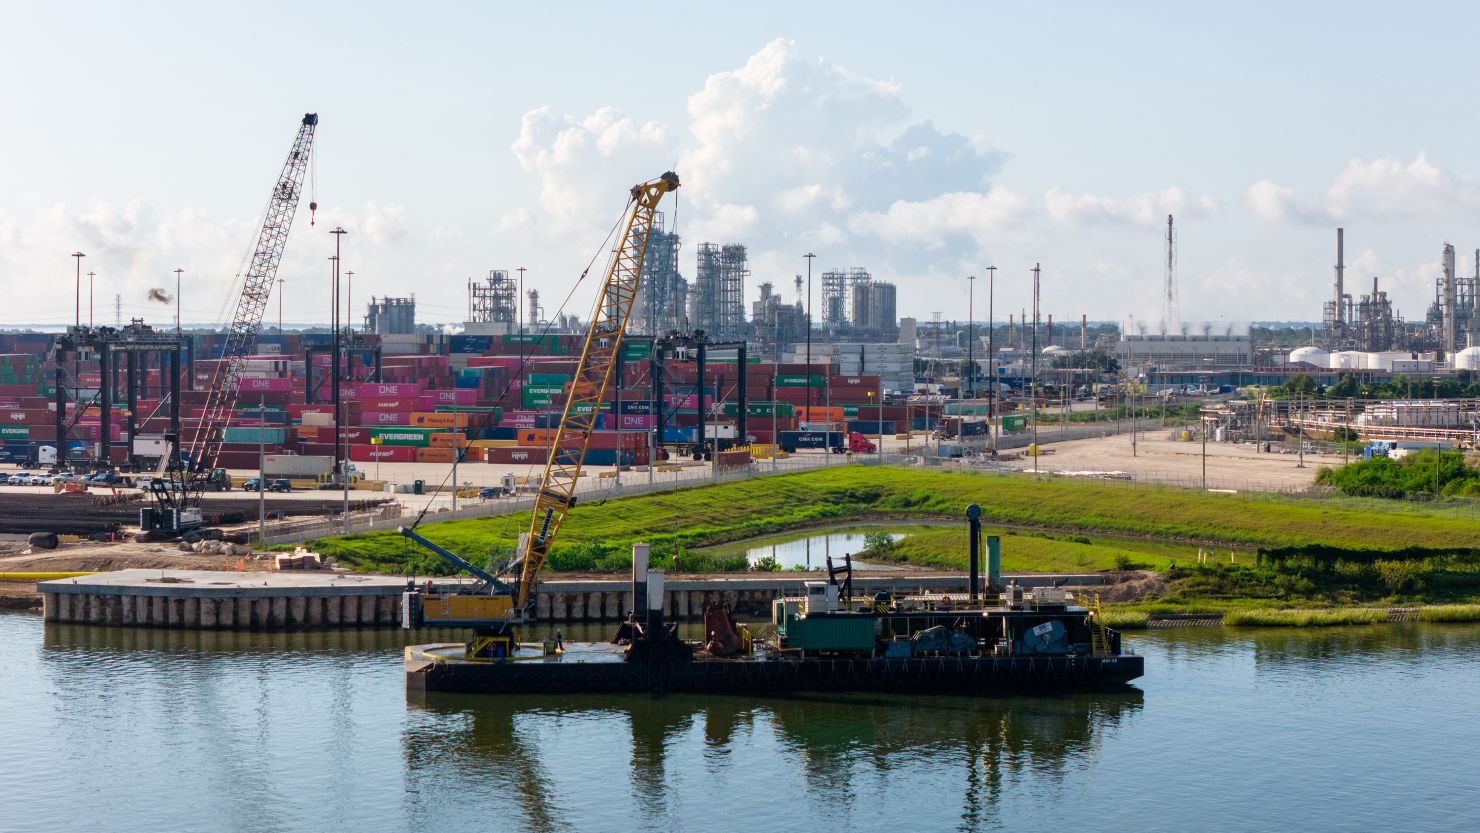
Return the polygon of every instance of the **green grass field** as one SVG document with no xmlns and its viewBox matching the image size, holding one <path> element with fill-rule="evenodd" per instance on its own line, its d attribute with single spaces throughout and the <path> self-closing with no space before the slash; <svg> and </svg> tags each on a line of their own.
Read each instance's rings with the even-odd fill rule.
<svg viewBox="0 0 1480 833">
<path fill-rule="evenodd" d="M 663 558 L 680 557 L 679 568 L 707 568 L 692 549 L 814 526 L 833 526 L 861 521 L 962 520 L 967 503 L 981 504 L 986 527 L 1004 527 L 1003 568 L 1013 570 L 1107 569 L 1121 553 L 1134 563 L 1159 568 L 1175 558 L 1181 565 L 1202 545 L 1221 551 L 1274 546 L 1322 545 L 1359 549 L 1444 548 L 1480 540 L 1480 520 L 1460 509 L 1347 498 L 1338 502 L 1267 495 L 1228 495 L 1117 483 L 882 467 L 840 466 L 833 468 L 578 505 L 571 514 L 550 557 L 549 569 L 624 569 L 632 542 L 648 541 Z M 392 572 L 438 569 L 441 562 L 392 531 L 326 539 L 313 543 L 318 551 L 356 569 Z M 515 543 L 529 519 L 521 515 L 430 524 L 420 529 L 427 537 L 477 562 Z M 900 556 L 914 563 L 964 568 L 965 530 L 929 529 L 901 543 Z"/>
</svg>

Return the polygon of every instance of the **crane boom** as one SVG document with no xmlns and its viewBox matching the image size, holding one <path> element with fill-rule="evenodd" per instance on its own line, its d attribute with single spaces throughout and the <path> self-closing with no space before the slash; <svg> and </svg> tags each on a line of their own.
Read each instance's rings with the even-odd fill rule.
<svg viewBox="0 0 1480 833">
<path fill-rule="evenodd" d="M 670 171 L 657 179 L 632 187 L 630 210 L 603 283 L 567 401 L 551 447 L 533 510 L 529 533 L 522 544 L 520 585 L 515 610 L 526 610 L 536 580 L 565 517 L 572 505 L 589 441 L 609 385 L 636 295 L 656 207 L 664 195 L 680 186 L 678 175 Z"/>
<path fill-rule="evenodd" d="M 304 178 L 308 167 L 318 115 L 312 113 L 304 115 L 293 145 L 271 194 L 249 266 L 243 277 L 243 285 L 219 363 L 214 371 L 204 412 L 188 447 L 194 472 L 209 472 L 214 469 L 237 402 L 239 380 L 245 364 L 245 357 L 253 350 L 300 197 Z"/>
</svg>

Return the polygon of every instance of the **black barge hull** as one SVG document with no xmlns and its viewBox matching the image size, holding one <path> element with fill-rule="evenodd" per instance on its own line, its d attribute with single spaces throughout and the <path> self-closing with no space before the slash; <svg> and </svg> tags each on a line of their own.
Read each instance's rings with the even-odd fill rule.
<svg viewBox="0 0 1480 833">
<path fill-rule="evenodd" d="M 406 681 L 408 690 L 471 693 L 580 693 L 667 692 L 777 695 L 795 692 L 880 692 L 994 695 L 1015 693 L 1072 691 L 1121 686 L 1143 675 L 1143 657 L 1131 654 L 1107 657 L 1066 656 L 858 658 L 766 658 L 718 659 L 699 657 L 686 661 L 656 660 L 643 662 L 471 661 L 432 656 L 425 650 L 445 646 L 412 646 L 406 650 Z"/>
</svg>

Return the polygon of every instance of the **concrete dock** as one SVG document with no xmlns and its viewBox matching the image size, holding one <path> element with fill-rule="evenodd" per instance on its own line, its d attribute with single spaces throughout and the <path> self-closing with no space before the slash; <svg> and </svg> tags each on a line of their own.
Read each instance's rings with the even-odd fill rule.
<svg viewBox="0 0 1480 833">
<path fill-rule="evenodd" d="M 46 621 L 128 627 L 157 627 L 190 629 L 301 630 L 401 626 L 400 597 L 406 586 L 405 577 L 323 572 L 245 572 L 134 569 L 40 582 L 36 588 L 43 596 Z M 723 601 L 740 614 L 765 615 L 776 597 L 801 595 L 803 582 L 819 580 L 817 575 L 802 573 L 752 573 L 672 579 L 666 582 L 664 598 L 667 617 L 678 620 L 700 619 L 705 604 Z M 535 594 L 535 615 L 539 621 L 617 622 L 634 606 L 629 579 L 540 581 Z M 915 572 L 878 574 L 871 572 L 854 576 L 855 594 L 870 595 L 880 591 L 921 594 L 965 594 L 966 575 Z M 1063 582 L 1078 585 L 1099 583 L 1099 575 L 1066 575 L 1004 576 L 1027 587 Z M 457 579 L 433 579 L 437 585 L 456 583 Z"/>
</svg>

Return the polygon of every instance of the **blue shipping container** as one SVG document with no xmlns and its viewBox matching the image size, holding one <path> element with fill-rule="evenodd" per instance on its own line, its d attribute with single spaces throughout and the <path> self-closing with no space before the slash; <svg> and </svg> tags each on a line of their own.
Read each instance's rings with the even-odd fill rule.
<svg viewBox="0 0 1480 833">
<path fill-rule="evenodd" d="M 695 428 L 685 428 L 665 426 L 662 441 L 665 443 L 688 443 L 694 441 L 695 433 Z"/>
</svg>

